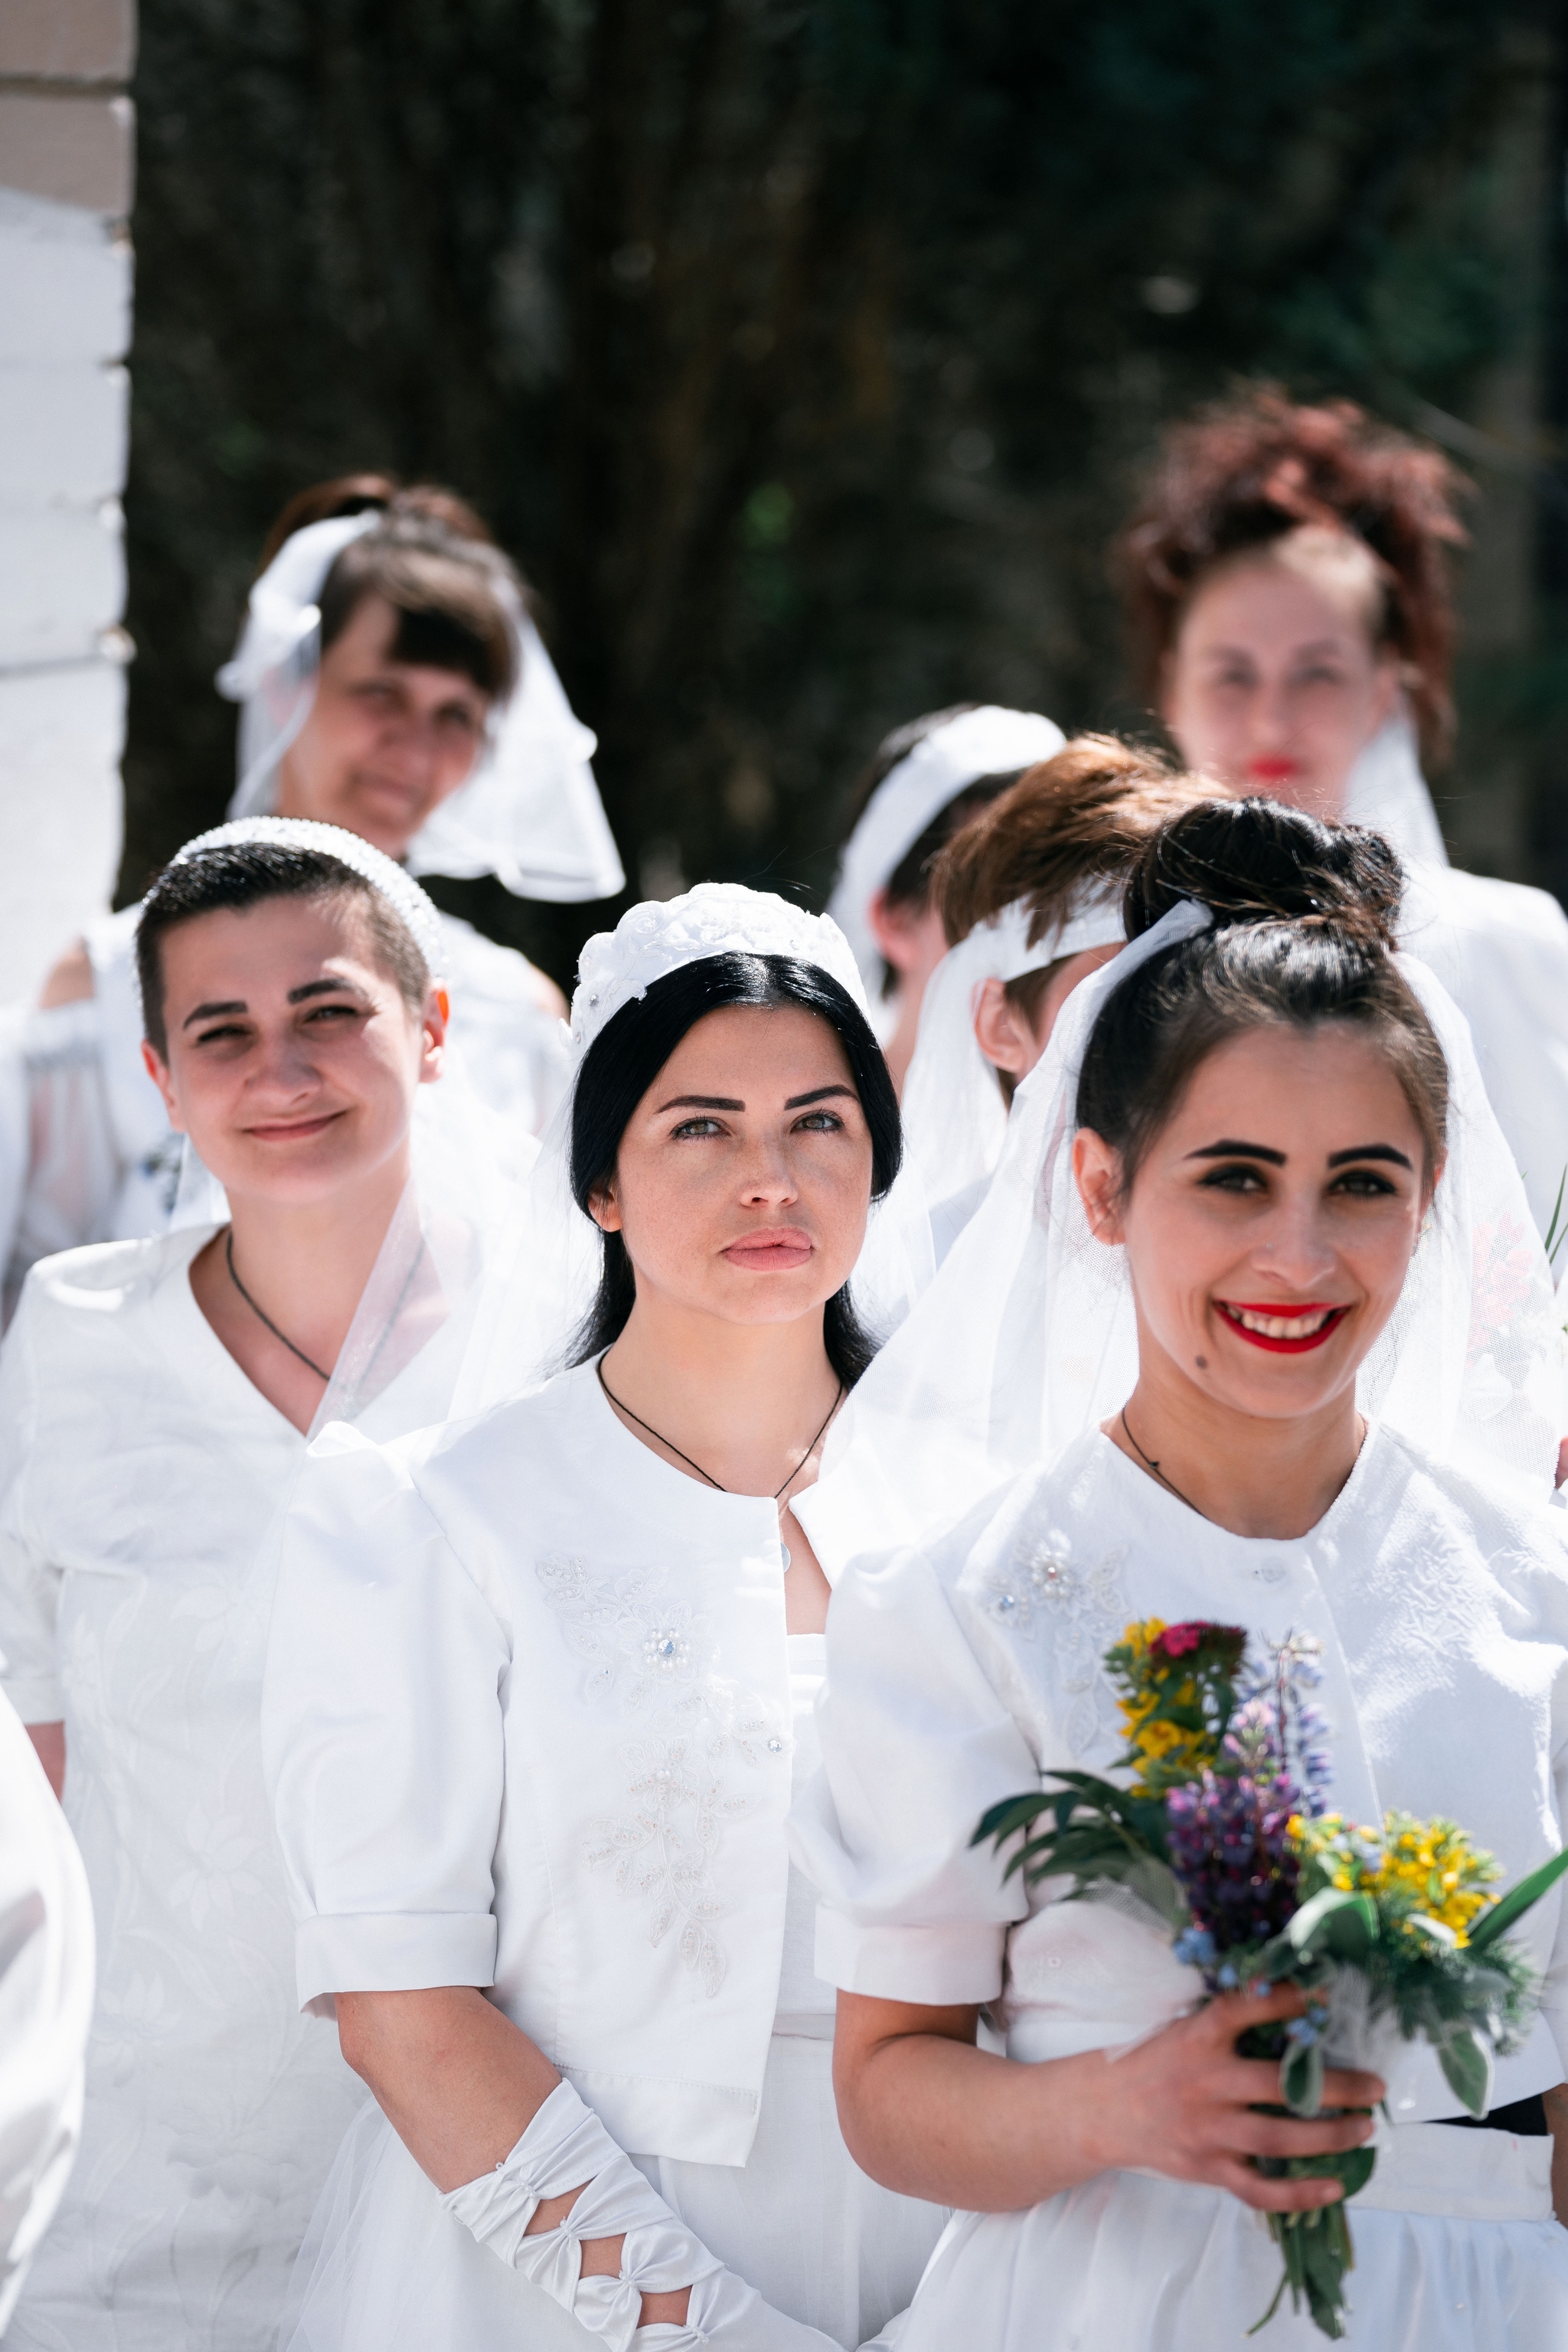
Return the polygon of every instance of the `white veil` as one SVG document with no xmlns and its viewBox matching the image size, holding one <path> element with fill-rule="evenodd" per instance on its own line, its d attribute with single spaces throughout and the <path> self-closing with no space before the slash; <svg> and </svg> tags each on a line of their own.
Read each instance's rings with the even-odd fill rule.
<svg viewBox="0 0 1568 2352">
<path fill-rule="evenodd" d="M 1448 866 L 1449 860 L 1432 798 L 1421 768 L 1416 733 L 1407 708 L 1402 705 L 1359 754 L 1347 782 L 1342 821 L 1363 825 L 1384 835 L 1407 866 Z"/>
<path fill-rule="evenodd" d="M 596 739 L 574 718 L 546 650 L 499 551 L 472 542 L 507 612 L 518 677 L 509 702 L 492 713 L 489 741 L 471 777 L 435 812 L 409 847 L 408 870 L 467 877 L 494 872 L 512 893 L 554 902 L 613 897 L 626 880 L 589 764 Z M 253 586 L 237 652 L 217 674 L 218 691 L 241 705 L 237 782 L 228 814 L 243 819 L 274 808 L 279 764 L 310 715 L 321 658 L 319 599 L 332 564 L 342 550 L 384 520 L 380 509 L 311 524 L 293 533 Z"/>
<path fill-rule="evenodd" d="M 961 712 L 921 739 L 876 787 L 846 843 L 828 911 L 847 939 L 868 992 L 880 987 L 881 957 L 869 919 L 869 904 L 933 819 L 957 794 L 984 777 L 1020 770 L 1056 756 L 1067 740 L 1060 729 L 1043 715 L 989 705 Z"/>
<path fill-rule="evenodd" d="M 523 1186 L 484 1284 L 453 1407 L 453 1417 L 465 1417 L 536 1384 L 562 1367 L 569 1342 L 584 1319 L 597 1288 L 602 1263 L 602 1236 L 573 1197 L 569 1174 L 575 1082 L 590 1047 L 615 1013 L 668 972 L 725 952 L 788 956 L 817 966 L 840 983 L 868 1020 L 859 971 L 837 925 L 773 895 L 730 884 L 702 884 L 676 898 L 636 905 L 612 931 L 592 937 L 583 950 L 570 1026 L 574 1083 L 546 1131 L 533 1171 Z M 901 1175 L 883 1202 L 873 1205 L 864 1246 L 850 1284 L 857 1312 L 878 1336 L 893 1328 L 931 1276 L 929 1222 L 918 1190 Z"/>
<path fill-rule="evenodd" d="M 1111 1415 L 1132 1391 L 1137 1372 L 1136 1331 L 1124 1251 L 1093 1238 L 1072 1174 L 1079 1072 L 1100 1008 L 1147 959 L 1209 924 L 1208 909 L 1184 902 L 1079 987 L 1065 1004 L 1045 1056 L 1016 1094 L 1003 1156 L 984 1200 L 916 1307 L 858 1383 L 831 1432 L 818 1484 L 796 1507 L 816 1549 L 836 1567 L 857 1552 L 921 1539 L 954 1520 L 985 1490 L 1057 1454 L 1079 1434 Z M 1558 1441 L 1568 1424 L 1563 1351 L 1548 1266 L 1512 1160 L 1484 1092 L 1466 1023 L 1440 985 L 1417 961 L 1395 959 L 1430 1019 L 1449 1066 L 1448 1160 L 1396 1310 L 1362 1369 L 1362 1406 L 1442 1460 L 1508 1476 L 1542 1505 L 1551 1499 Z"/>
<path fill-rule="evenodd" d="M 936 1204 L 991 1174 L 1002 1152 L 1008 1118 L 994 1069 L 981 1050 L 973 1024 L 983 984 L 992 977 L 1005 982 L 1085 950 L 1124 942 L 1121 886 L 1106 884 L 1085 891 L 1064 920 L 1050 924 L 1030 943 L 1037 920 L 1027 899 L 1020 899 L 973 929 L 936 967 L 922 997 L 917 1041 L 901 1098 L 907 1154 L 931 1203 Z"/>
</svg>

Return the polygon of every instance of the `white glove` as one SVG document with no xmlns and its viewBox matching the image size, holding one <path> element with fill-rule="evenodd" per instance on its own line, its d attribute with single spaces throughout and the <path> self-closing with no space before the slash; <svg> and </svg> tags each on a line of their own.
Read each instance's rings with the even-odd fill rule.
<svg viewBox="0 0 1568 2352">
<path fill-rule="evenodd" d="M 493 2171 L 447 2194 L 441 2202 L 483 2245 L 546 2294 L 605 2344 L 605 2352 L 629 2352 L 638 2330 L 642 2295 L 691 2289 L 685 2326 L 655 2325 L 643 2334 L 649 2352 L 697 2352 L 704 2345 L 727 2352 L 837 2352 L 830 2339 L 767 2305 L 754 2289 L 725 2268 L 679 2220 L 570 2084 L 563 2081 L 544 2102 L 510 2153 Z M 582 2242 L 625 2234 L 619 2277 L 581 2277 Z M 552 2231 L 526 2234 L 538 2205 L 585 2183 L 565 2220 Z"/>
</svg>

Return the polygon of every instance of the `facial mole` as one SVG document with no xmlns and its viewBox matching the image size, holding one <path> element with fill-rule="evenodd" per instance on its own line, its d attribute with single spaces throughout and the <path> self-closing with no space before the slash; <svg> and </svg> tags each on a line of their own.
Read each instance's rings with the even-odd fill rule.
<svg viewBox="0 0 1568 2352">
<path fill-rule="evenodd" d="M 1200 1354 L 1195 1356 L 1194 1360 L 1197 1370 L 1207 1370 L 1207 1360 Z"/>
</svg>

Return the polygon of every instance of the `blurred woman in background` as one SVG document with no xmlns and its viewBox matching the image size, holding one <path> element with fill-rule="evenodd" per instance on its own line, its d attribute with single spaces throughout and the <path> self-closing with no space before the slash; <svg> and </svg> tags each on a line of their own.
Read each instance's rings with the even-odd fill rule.
<svg viewBox="0 0 1568 2352">
<path fill-rule="evenodd" d="M 1522 1172 L 1531 1210 L 1545 1233 L 1568 1165 L 1568 917 L 1547 892 L 1451 868 L 1419 760 L 1447 751 L 1453 733 L 1451 553 L 1466 538 L 1457 512 L 1463 480 L 1441 454 L 1373 421 L 1347 401 L 1297 406 L 1274 389 L 1256 388 L 1172 430 L 1145 498 L 1120 545 L 1121 577 L 1143 685 L 1187 761 L 1245 792 L 1380 829 L 1398 851 L 1410 875 L 1401 939 L 1432 968 L 1468 1018 L 1491 1104 Z"/>
<path fill-rule="evenodd" d="M 1175 773 L 1160 756 L 1106 736 L 1085 735 L 1028 772 L 952 836 L 931 867 L 931 894 L 950 948 L 928 983 L 902 1104 L 906 1149 L 931 1206 L 934 1248 L 939 1263 L 977 1206 L 1000 1154 L 1014 1094 L 1046 1050 L 1058 1014 L 1075 987 L 1125 944 L 1121 898 L 1127 877 L 1148 835 L 1180 810 L 1215 793 L 1208 780 Z"/>
<path fill-rule="evenodd" d="M 953 834 L 1031 766 L 1059 751 L 1066 738 L 1044 716 L 992 706 L 960 705 L 919 718 L 886 736 L 856 791 L 854 824 L 845 845 L 829 910 L 849 941 L 872 1005 L 879 1008 L 879 1031 L 895 1086 L 900 1094 L 915 1045 L 923 990 L 948 944 L 931 898 L 931 871 L 935 858 Z"/>
<path fill-rule="evenodd" d="M 528 611 L 521 582 L 472 509 L 449 492 L 368 476 L 347 477 L 305 491 L 284 509 L 268 540 L 235 658 L 219 676 L 220 690 L 241 704 L 234 817 L 271 812 L 345 827 L 415 873 L 496 874 L 516 894 L 560 901 L 613 895 L 624 880 L 588 762 L 595 738 L 574 719 Z M 18 1223 L 8 1250 L 11 1294 L 37 1256 L 87 1241 L 146 1235 L 165 1229 L 179 1185 L 180 1145 L 141 1060 L 142 1014 L 133 972 L 137 907 L 105 918 L 56 965 L 23 1034 L 27 1083 L 0 1149 L 26 1165 Z M 466 1077 L 519 1139 L 541 1130 L 564 1087 L 561 992 L 521 956 L 441 913 L 442 970 L 460 1008 L 451 1049 Z"/>
</svg>

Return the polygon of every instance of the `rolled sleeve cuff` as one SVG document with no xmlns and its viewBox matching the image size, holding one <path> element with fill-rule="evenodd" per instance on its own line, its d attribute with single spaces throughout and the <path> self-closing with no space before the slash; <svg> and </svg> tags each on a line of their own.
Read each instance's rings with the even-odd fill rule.
<svg viewBox="0 0 1568 2352">
<path fill-rule="evenodd" d="M 426 1990 L 448 1986 L 489 1987 L 494 1981 L 498 1927 L 493 1915 L 439 1914 L 318 1916 L 300 1923 L 296 1932 L 298 1992 L 300 2007 L 320 2015 L 331 2013 L 330 1997 L 339 1992 Z"/>
<path fill-rule="evenodd" d="M 932 2007 L 990 2002 L 1002 1990 L 1006 1924 L 964 1921 L 929 1927 L 864 1927 L 825 1905 L 816 1912 L 816 1974 L 842 1990 Z"/>
<path fill-rule="evenodd" d="M 0 1683 L 0 1688 L 24 1725 L 37 1725 L 63 1721 L 66 1710 L 63 1689 L 58 1679 L 47 1675 L 8 1675 Z"/>
</svg>

